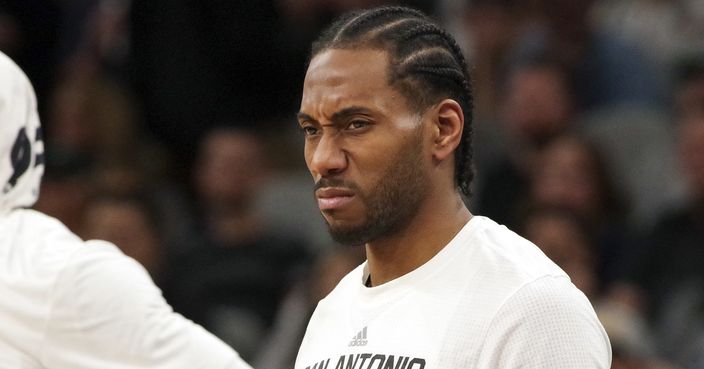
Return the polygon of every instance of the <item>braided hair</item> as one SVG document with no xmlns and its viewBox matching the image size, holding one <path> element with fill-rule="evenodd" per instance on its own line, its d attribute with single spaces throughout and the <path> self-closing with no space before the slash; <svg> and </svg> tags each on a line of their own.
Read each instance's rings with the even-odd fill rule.
<svg viewBox="0 0 704 369">
<path fill-rule="evenodd" d="M 397 6 L 388 6 L 353 12 L 343 15 L 327 28 L 312 45 L 311 58 L 328 49 L 351 49 L 370 48 L 385 50 L 390 55 L 389 84 L 403 94 L 411 105 L 422 111 L 445 98 L 450 98 L 458 102 L 466 119 L 460 143 L 455 152 L 455 183 L 466 197 L 470 195 L 470 186 L 474 176 L 472 160 L 472 115 L 473 101 L 467 63 L 456 40 L 448 33 L 422 12 L 409 8 Z"/>
</svg>

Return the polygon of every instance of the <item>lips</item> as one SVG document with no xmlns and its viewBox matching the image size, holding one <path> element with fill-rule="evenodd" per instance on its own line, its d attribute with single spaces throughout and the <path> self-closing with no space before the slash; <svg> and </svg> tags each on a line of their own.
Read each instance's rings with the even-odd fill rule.
<svg viewBox="0 0 704 369">
<path fill-rule="evenodd" d="M 318 189 L 315 193 L 318 203 L 318 205 L 321 211 L 326 210 L 331 210 L 340 208 L 352 201 L 354 194 L 350 189 L 326 187 Z"/>
</svg>

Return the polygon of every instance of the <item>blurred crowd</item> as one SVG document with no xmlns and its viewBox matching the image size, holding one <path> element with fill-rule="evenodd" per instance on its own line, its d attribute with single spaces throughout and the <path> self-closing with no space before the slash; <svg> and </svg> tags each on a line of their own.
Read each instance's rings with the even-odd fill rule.
<svg viewBox="0 0 704 369">
<path fill-rule="evenodd" d="M 57 217 L 82 237 L 108 239 L 145 266 L 176 310 L 209 329 L 235 348 L 258 369 L 290 369 L 308 319 L 318 300 L 347 272 L 364 260 L 363 248 L 333 244 L 313 200 L 311 181 L 302 159 L 302 140 L 295 122 L 309 46 L 321 28 L 343 11 L 390 2 L 378 0 L 0 0 L 0 48 L 26 71 L 37 90 L 46 143 L 47 168 L 37 209 Z M 615 368 L 704 368 L 704 1 L 698 0 L 419 0 L 400 2 L 429 12 L 457 37 L 470 61 L 475 97 L 474 137 L 477 178 L 469 204 L 474 214 L 489 216 L 536 243 L 592 301 L 612 341 Z"/>
</svg>

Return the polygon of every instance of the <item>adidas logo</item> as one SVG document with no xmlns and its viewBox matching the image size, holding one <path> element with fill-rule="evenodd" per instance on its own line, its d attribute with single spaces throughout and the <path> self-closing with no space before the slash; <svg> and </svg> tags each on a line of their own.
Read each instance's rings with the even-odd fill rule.
<svg viewBox="0 0 704 369">
<path fill-rule="evenodd" d="M 361 331 L 356 334 L 350 342 L 348 346 L 350 347 L 359 346 L 366 346 L 368 341 L 367 340 L 367 327 L 364 327 Z"/>
</svg>

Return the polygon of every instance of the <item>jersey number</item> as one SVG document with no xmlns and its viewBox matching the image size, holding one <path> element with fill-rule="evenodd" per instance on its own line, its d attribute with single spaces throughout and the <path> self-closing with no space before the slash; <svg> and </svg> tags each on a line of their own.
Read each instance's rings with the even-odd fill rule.
<svg viewBox="0 0 704 369">
<path fill-rule="evenodd" d="M 27 135 L 24 127 L 19 130 L 19 131 L 11 149 L 10 155 L 10 159 L 13 170 L 13 172 L 7 183 L 4 187 L 3 192 L 8 193 L 16 184 L 19 179 L 29 168 L 31 161 L 31 143 Z M 44 163 L 44 154 L 37 154 L 35 162 L 35 167 Z M 42 140 L 41 128 L 38 127 L 36 133 L 36 141 L 39 142 Z"/>
</svg>

